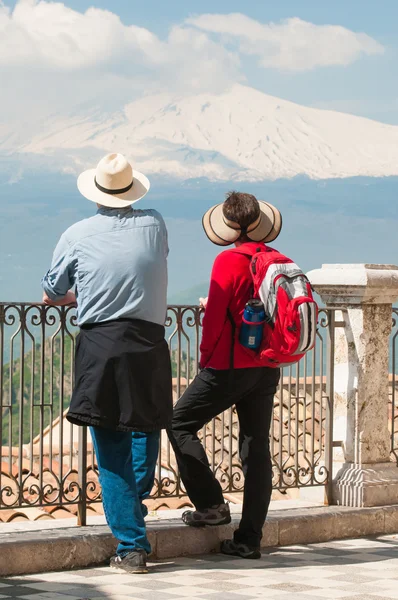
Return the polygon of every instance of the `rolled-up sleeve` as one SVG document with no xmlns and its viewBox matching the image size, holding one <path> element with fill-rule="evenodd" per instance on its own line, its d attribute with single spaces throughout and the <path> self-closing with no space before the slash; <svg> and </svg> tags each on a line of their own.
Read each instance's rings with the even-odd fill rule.
<svg viewBox="0 0 398 600">
<path fill-rule="evenodd" d="M 65 235 L 62 235 L 54 251 L 51 267 L 42 280 L 42 288 L 49 298 L 54 301 L 60 301 L 75 284 L 75 277 L 74 260 L 72 256 L 71 247 Z"/>
</svg>

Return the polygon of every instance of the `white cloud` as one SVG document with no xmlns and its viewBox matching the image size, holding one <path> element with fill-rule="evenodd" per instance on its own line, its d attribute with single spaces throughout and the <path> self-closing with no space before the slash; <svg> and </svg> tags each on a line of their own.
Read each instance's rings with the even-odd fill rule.
<svg viewBox="0 0 398 600">
<path fill-rule="evenodd" d="M 0 108 L 2 116 L 0 120 L 0 134 L 4 148 L 16 149 L 33 136 L 47 128 L 49 119 L 61 115 L 90 114 L 96 109 L 102 115 L 122 110 L 124 105 L 142 96 L 166 90 L 177 95 L 193 94 L 205 92 L 219 93 L 225 91 L 232 83 L 245 80 L 241 74 L 238 55 L 212 39 L 209 34 L 185 24 L 174 26 L 165 39 L 161 39 L 149 30 L 132 24 L 124 24 L 117 15 L 110 11 L 92 8 L 81 14 L 59 2 L 40 0 L 19 0 L 12 11 L 0 0 Z"/>
<path fill-rule="evenodd" d="M 237 13 L 227 15 L 205 14 L 187 20 L 187 24 L 206 32 L 221 35 L 225 42 L 236 41 L 242 54 L 258 56 L 260 63 L 263 67 L 292 71 L 307 71 L 315 68 L 336 65 L 344 66 L 352 63 L 364 55 L 375 55 L 384 53 L 383 46 L 367 34 L 354 32 L 341 26 L 327 25 L 318 25 L 295 18 L 287 19 L 279 23 L 261 23 L 242 14 Z"/>
<path fill-rule="evenodd" d="M 149 30 L 133 25 L 125 25 L 115 13 L 93 7 L 81 14 L 59 2 L 50 2 L 43 0 L 19 0 L 14 10 L 10 11 L 0 0 L 0 67 L 13 68 L 47 69 L 68 72 L 94 70 L 98 72 L 110 72 L 133 78 L 150 80 L 154 74 L 161 80 L 165 78 L 175 86 L 180 82 L 187 88 L 197 87 L 202 90 L 208 85 L 223 84 L 236 77 L 239 61 L 236 55 L 210 39 L 206 33 L 185 25 L 174 27 L 165 41 L 161 40 Z"/>
<path fill-rule="evenodd" d="M 307 69 L 314 65 L 345 64 L 361 54 L 382 52 L 383 48 L 365 34 L 356 34 L 340 27 L 319 27 L 293 18 L 279 25 L 265 25 L 242 15 L 203 15 L 175 25 L 163 39 L 148 29 L 122 22 L 117 13 L 92 7 L 83 14 L 66 6 L 61 2 L 46 0 L 19 0 L 12 11 L 0 0 L 0 108 L 2 116 L 0 122 L 0 137 L 3 149 L 17 149 L 26 145 L 26 141 L 49 127 L 49 121 L 62 115 L 69 117 L 89 114 L 91 119 L 97 109 L 103 122 L 108 114 L 115 114 L 137 98 L 165 91 L 174 96 L 195 95 L 201 93 L 225 93 L 232 84 L 246 81 L 239 57 L 246 55 L 257 57 L 263 65 L 287 69 Z"/>
<path fill-rule="evenodd" d="M 204 89 L 224 86 L 229 81 L 239 78 L 239 54 L 257 56 L 263 66 L 291 70 L 306 70 L 319 66 L 350 64 L 362 55 L 381 54 L 384 49 L 379 43 L 364 33 L 356 33 L 339 26 L 317 25 L 293 18 L 277 24 L 271 23 L 263 24 L 242 14 L 207 14 L 198 16 L 172 28 L 167 38 L 162 40 L 149 30 L 135 25 L 125 25 L 117 15 L 108 10 L 90 8 L 84 13 L 80 13 L 60 3 L 43 0 L 19 0 L 13 12 L 0 1 L 0 68 L 24 68 L 70 72 L 93 70 L 97 72 L 111 72 L 132 78 L 158 80 L 173 86 L 183 83 L 182 87 Z M 237 42 L 236 52 L 232 51 L 227 42 Z"/>
</svg>

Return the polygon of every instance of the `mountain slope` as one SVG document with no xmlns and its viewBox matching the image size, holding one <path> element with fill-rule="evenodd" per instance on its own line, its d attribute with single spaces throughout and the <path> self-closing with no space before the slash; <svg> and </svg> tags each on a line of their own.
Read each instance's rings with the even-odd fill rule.
<svg viewBox="0 0 398 600">
<path fill-rule="evenodd" d="M 214 180 L 256 180 L 290 178 L 302 174 L 314 179 L 338 178 L 356 176 L 385 176 L 398 174 L 398 127 L 388 125 L 342 113 L 305 107 L 267 95 L 248 87 L 236 85 L 228 92 L 217 96 L 208 94 L 179 98 L 163 95 L 147 96 L 127 105 L 118 114 L 102 116 L 98 113 L 61 119 L 54 118 L 40 126 L 41 133 L 35 133 L 29 142 L 3 129 L 0 133 L 0 149 L 14 152 L 39 154 L 52 153 L 58 155 L 64 169 L 85 164 L 107 151 L 119 151 L 133 157 L 141 169 L 149 173 L 159 173 L 183 179 L 202 177 Z"/>
</svg>

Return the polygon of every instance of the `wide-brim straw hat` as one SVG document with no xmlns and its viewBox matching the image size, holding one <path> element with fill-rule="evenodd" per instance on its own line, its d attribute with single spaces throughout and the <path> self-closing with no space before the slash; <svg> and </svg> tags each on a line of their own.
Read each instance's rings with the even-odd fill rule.
<svg viewBox="0 0 398 600">
<path fill-rule="evenodd" d="M 146 195 L 150 188 L 150 183 L 146 176 L 133 168 L 130 162 L 121 154 L 113 153 L 106 156 L 100 161 L 95 169 L 90 169 L 83 172 L 78 178 L 77 185 L 80 192 L 87 199 L 100 205 L 112 208 L 125 208 L 141 199 Z"/>
<path fill-rule="evenodd" d="M 221 246 L 227 246 L 232 244 L 238 240 L 243 233 L 252 241 L 269 243 L 275 240 L 278 236 L 282 228 L 282 216 L 278 209 L 272 205 L 264 201 L 259 201 L 260 211 L 259 217 L 243 231 L 238 223 L 231 221 L 225 217 L 223 210 L 224 202 L 210 208 L 205 214 L 202 221 L 205 232 L 208 238 L 215 244 Z"/>
</svg>

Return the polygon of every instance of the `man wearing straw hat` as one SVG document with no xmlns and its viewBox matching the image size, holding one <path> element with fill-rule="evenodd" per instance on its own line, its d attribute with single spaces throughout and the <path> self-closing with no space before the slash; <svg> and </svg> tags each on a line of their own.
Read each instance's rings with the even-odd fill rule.
<svg viewBox="0 0 398 600">
<path fill-rule="evenodd" d="M 153 210 L 134 210 L 131 205 L 147 195 L 150 185 L 148 179 L 138 171 L 120 154 L 110 154 L 103 158 L 96 168 L 83 172 L 78 179 L 78 189 L 84 197 L 98 205 L 97 214 L 70 227 L 62 236 L 55 250 L 51 267 L 43 279 L 44 303 L 51 305 L 77 304 L 77 320 L 80 330 L 76 346 L 75 371 L 75 385 L 67 418 L 71 423 L 90 426 L 99 470 L 105 516 L 114 535 L 119 541 L 116 556 L 111 559 L 111 566 L 133 573 L 147 573 L 146 557 L 151 551 L 144 520 L 147 512 L 142 500 L 148 496 L 152 488 L 159 445 L 159 431 L 169 425 L 172 412 L 171 366 L 164 326 L 166 313 L 168 243 L 166 227 L 160 214 Z"/>
<path fill-rule="evenodd" d="M 269 444 L 269 435 L 273 406 L 273 399 L 280 377 L 280 370 L 261 366 L 252 354 L 248 353 L 233 334 L 234 324 L 241 322 L 245 305 L 251 297 L 253 283 L 250 268 L 251 257 L 279 235 L 282 223 L 279 211 L 268 203 L 259 201 L 250 194 L 231 192 L 224 203 L 213 207 L 204 215 L 203 226 L 206 234 L 213 243 L 220 246 L 234 245 L 239 248 L 239 253 L 233 248 L 218 255 L 213 266 L 208 298 L 201 303 L 205 309 L 201 347 L 200 372 L 175 406 L 172 425 L 169 436 L 175 452 L 182 480 L 188 494 L 196 509 L 183 513 L 183 521 L 188 525 L 198 527 L 208 525 L 213 526 L 226 524 L 231 522 L 229 507 L 225 502 L 220 484 L 211 470 L 206 454 L 197 434 L 207 422 L 235 404 L 240 426 L 239 447 L 245 478 L 242 518 L 233 540 L 225 540 L 220 547 L 223 553 L 250 559 L 259 558 L 262 532 L 272 494 L 272 468 Z"/>
</svg>

